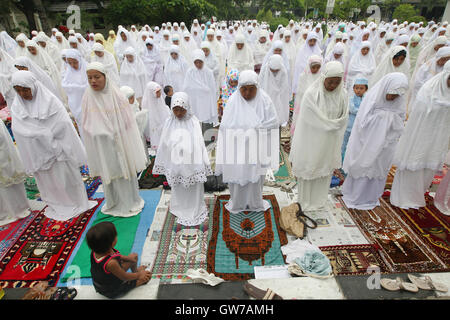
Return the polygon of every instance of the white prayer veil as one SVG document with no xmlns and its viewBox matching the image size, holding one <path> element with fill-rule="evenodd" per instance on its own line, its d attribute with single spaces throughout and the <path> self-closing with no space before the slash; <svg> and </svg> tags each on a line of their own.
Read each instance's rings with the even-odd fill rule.
<svg viewBox="0 0 450 320">
<path fill-rule="evenodd" d="M 170 186 L 177 185 L 181 185 L 186 188 L 195 184 L 206 182 L 207 176 L 212 175 L 208 154 L 205 146 L 200 123 L 196 117 L 190 112 L 189 95 L 184 92 L 177 92 L 172 96 L 171 105 L 172 109 L 178 106 L 188 111 L 182 119 L 178 119 L 173 113 L 168 117 L 164 124 L 161 135 L 164 139 L 161 140 L 158 149 L 153 170 L 153 174 L 164 174 Z"/>
<path fill-rule="evenodd" d="M 90 173 L 95 176 L 101 176 L 103 183 L 108 184 L 115 179 L 122 178 L 129 179 L 147 167 L 147 155 L 144 148 L 134 115 L 125 96 L 115 84 L 107 78 L 105 66 L 98 62 L 94 62 L 87 65 L 86 71 L 95 70 L 103 74 L 106 79 L 105 87 L 98 92 L 89 86 L 86 90 L 82 102 L 82 124 L 84 141 L 86 148 Z"/>
<path fill-rule="evenodd" d="M 389 51 L 384 57 L 378 65 L 375 70 L 375 71 L 371 77 L 369 83 L 369 87 L 373 86 L 385 75 L 389 73 L 396 72 L 401 72 L 405 74 L 409 78 L 410 68 L 408 56 L 408 52 L 406 48 L 402 46 L 396 46 L 389 50 Z M 406 52 L 406 57 L 404 61 L 400 66 L 396 67 L 393 63 L 393 59 L 399 52 L 404 51 Z"/>
<path fill-rule="evenodd" d="M 391 161 L 396 143 L 403 131 L 404 126 L 406 97 L 405 94 L 408 88 L 408 79 L 406 75 L 402 73 L 393 72 L 386 75 L 381 79 L 366 93 L 358 111 L 349 140 L 343 165 L 343 169 L 353 177 L 358 178 L 366 177 L 370 179 L 385 179 L 391 165 Z M 389 102 L 386 98 L 386 94 L 400 94 L 395 100 Z M 386 152 L 386 148 L 392 148 L 391 152 Z"/>
</svg>

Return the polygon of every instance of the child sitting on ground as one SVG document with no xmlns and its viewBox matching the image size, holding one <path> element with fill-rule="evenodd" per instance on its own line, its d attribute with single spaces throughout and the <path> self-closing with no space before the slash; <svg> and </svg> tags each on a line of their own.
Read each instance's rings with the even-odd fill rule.
<svg viewBox="0 0 450 320">
<path fill-rule="evenodd" d="M 344 159 L 347 146 L 350 136 L 353 125 L 358 111 L 364 95 L 368 89 L 368 79 L 358 77 L 354 82 L 353 88 L 354 94 L 350 97 L 349 102 L 349 115 L 348 124 L 345 132 L 344 137 L 343 143 L 341 151 L 342 155 L 342 162 Z"/>
<path fill-rule="evenodd" d="M 117 231 L 113 223 L 104 221 L 97 224 L 90 228 L 86 236 L 87 244 L 92 251 L 91 258 L 91 275 L 93 280 L 93 284 L 97 292 L 111 299 L 119 297 L 125 294 L 134 288 L 147 283 L 151 276 L 150 272 L 145 270 L 145 266 L 137 267 L 138 256 L 135 252 L 125 257 L 113 247 L 117 244 Z M 131 272 L 126 271 L 131 268 Z"/>
<path fill-rule="evenodd" d="M 165 99 L 166 106 L 167 105 L 170 109 L 171 105 L 171 101 L 173 94 L 173 88 L 169 85 L 168 85 L 164 87 L 164 92 L 166 96 Z"/>
</svg>

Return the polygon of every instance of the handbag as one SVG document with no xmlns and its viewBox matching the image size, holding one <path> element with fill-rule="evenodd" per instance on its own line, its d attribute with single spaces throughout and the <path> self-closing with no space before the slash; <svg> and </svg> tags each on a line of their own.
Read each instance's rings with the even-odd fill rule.
<svg viewBox="0 0 450 320">
<path fill-rule="evenodd" d="M 290 205 L 281 209 L 280 220 L 280 225 L 283 230 L 290 234 L 302 239 L 306 236 L 308 228 L 313 229 L 317 229 L 317 223 L 312 219 L 304 214 L 299 203 L 294 203 Z"/>
</svg>

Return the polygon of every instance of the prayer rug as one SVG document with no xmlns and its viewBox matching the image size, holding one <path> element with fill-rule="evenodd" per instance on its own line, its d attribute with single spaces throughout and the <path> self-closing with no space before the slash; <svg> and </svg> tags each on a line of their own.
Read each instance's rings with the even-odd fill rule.
<svg viewBox="0 0 450 320">
<path fill-rule="evenodd" d="M 115 224 L 118 235 L 118 241 L 115 247 L 122 255 L 127 255 L 133 252 L 138 253 L 140 259 L 142 250 L 148 231 L 153 220 L 156 207 L 158 204 L 161 194 L 161 190 L 147 190 L 140 192 L 140 196 L 144 199 L 145 205 L 141 213 L 135 216 L 126 218 L 122 217 L 115 217 L 110 215 L 106 215 L 101 212 L 101 206 L 93 221 L 86 229 L 81 238 L 79 245 L 75 248 L 73 256 L 69 260 L 66 267 L 63 272 L 59 285 L 64 286 L 67 282 L 81 280 L 81 285 L 92 285 L 90 269 L 90 259 L 91 251 L 88 246 L 85 237 L 87 232 L 91 226 L 104 221 L 109 221 Z M 96 196 L 103 196 L 103 193 L 97 193 Z"/>
<path fill-rule="evenodd" d="M 211 238 L 212 222 L 212 216 L 215 202 L 215 198 L 205 198 L 206 204 L 209 209 L 209 217 L 201 224 L 197 226 L 185 226 L 181 225 L 176 222 L 177 218 L 172 214 L 168 212 L 161 232 L 157 254 L 154 261 L 152 269 L 152 278 L 160 279 L 160 283 L 172 283 L 174 280 L 187 281 L 191 280 L 186 275 L 187 269 L 206 269 L 207 263 L 207 252 L 208 242 Z"/>
<path fill-rule="evenodd" d="M 45 217 L 44 212 L 45 208 L 35 217 L 16 242 L 0 261 L 0 287 L 31 287 L 39 281 L 49 281 L 52 286 L 56 284 L 67 261 L 89 221 L 103 200 L 104 199 L 97 199 L 97 205 L 93 208 L 78 216 L 67 221 L 58 221 Z"/>
<path fill-rule="evenodd" d="M 151 163 L 148 166 L 142 173 L 138 181 L 140 190 L 141 189 L 150 189 L 158 187 L 163 184 L 166 180 L 165 176 L 163 175 L 154 175 L 153 176 L 152 171 L 154 164 L 155 158 L 154 156 L 150 156 Z"/>
<path fill-rule="evenodd" d="M 282 147 L 280 149 L 280 166 L 278 171 L 274 173 L 274 175 L 276 182 L 291 181 L 296 181 L 295 177 L 292 172 L 292 169 L 291 164 L 289 160 L 289 155 L 284 151 Z"/>
<path fill-rule="evenodd" d="M 381 273 L 387 273 L 389 269 L 380 255 L 376 246 L 372 245 L 344 245 L 340 246 L 334 246 L 318 247 L 329 259 L 332 266 L 334 275 L 357 275 L 370 274 L 370 269 L 368 272 L 368 267 L 378 267 Z"/>
<path fill-rule="evenodd" d="M 15 243 L 19 238 L 23 232 L 30 224 L 39 213 L 39 211 L 34 211 L 26 217 L 3 226 L 0 226 L 0 261 L 8 251 Z"/>
<path fill-rule="evenodd" d="M 336 198 L 341 202 L 342 206 L 350 215 L 361 231 L 370 242 L 377 245 L 380 249 L 380 253 L 388 267 L 388 272 L 437 272 L 448 271 L 450 269 L 425 243 L 398 215 L 388 203 L 382 198 L 380 198 L 380 205 L 371 210 L 364 210 L 348 209 L 343 201 L 341 195 Z"/>
<path fill-rule="evenodd" d="M 229 200 L 230 195 L 221 195 L 216 200 L 213 217 L 213 222 L 212 237 L 209 243 L 208 252 L 208 271 L 225 280 L 246 280 L 254 278 L 254 266 L 285 265 L 285 258 L 282 253 L 281 246 L 287 244 L 288 240 L 285 232 L 281 229 L 279 224 L 280 210 L 275 195 L 264 195 L 263 198 L 271 203 L 271 208 L 263 212 L 243 212 L 236 214 L 230 214 L 225 207 Z"/>
<path fill-rule="evenodd" d="M 425 198 L 427 206 L 416 209 L 409 209 L 407 210 L 399 208 L 390 204 L 388 197 L 384 198 L 386 202 L 392 209 L 423 241 L 445 264 L 450 270 L 450 217 L 442 214 L 434 205 L 434 199 L 427 194 Z"/>
</svg>

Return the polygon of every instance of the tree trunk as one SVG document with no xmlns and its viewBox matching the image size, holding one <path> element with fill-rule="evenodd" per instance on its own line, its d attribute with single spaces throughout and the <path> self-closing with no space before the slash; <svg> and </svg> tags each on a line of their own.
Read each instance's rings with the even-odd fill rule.
<svg viewBox="0 0 450 320">
<path fill-rule="evenodd" d="M 40 19 L 43 30 L 46 34 L 49 34 L 50 32 L 50 28 L 47 17 L 46 12 L 41 0 L 33 0 L 33 3 L 38 14 Z"/>
</svg>

